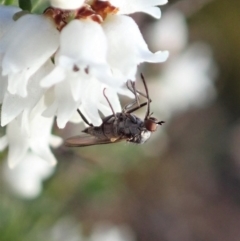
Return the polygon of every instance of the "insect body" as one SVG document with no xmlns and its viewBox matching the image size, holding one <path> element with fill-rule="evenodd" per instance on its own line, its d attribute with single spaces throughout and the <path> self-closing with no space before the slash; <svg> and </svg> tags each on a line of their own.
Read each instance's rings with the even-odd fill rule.
<svg viewBox="0 0 240 241">
<path fill-rule="evenodd" d="M 156 131 L 158 125 L 162 125 L 164 122 L 158 120 L 150 115 L 150 103 L 151 101 L 149 97 L 148 91 L 144 77 L 141 75 L 145 88 L 146 94 L 141 93 L 140 91 L 136 90 L 134 82 L 130 82 L 131 86 L 127 85 L 130 91 L 132 91 L 135 95 L 135 101 L 127 106 L 120 113 L 115 113 L 109 101 L 104 92 L 104 96 L 105 96 L 113 113 L 113 114 L 104 118 L 102 124 L 99 126 L 94 126 L 88 122 L 84 115 L 78 110 L 79 113 L 82 119 L 90 126 L 81 132 L 87 133 L 77 136 L 68 138 L 65 142 L 65 145 L 72 147 L 79 147 L 102 144 L 116 143 L 121 141 L 125 141 L 134 143 L 138 144 L 142 144 L 148 140 L 152 132 Z M 147 111 L 144 120 L 131 113 L 133 112 L 146 105 L 147 105 Z M 147 98 L 147 102 L 140 104 L 138 98 L 137 94 L 138 94 Z M 131 109 L 131 107 L 137 103 L 137 107 Z"/>
</svg>

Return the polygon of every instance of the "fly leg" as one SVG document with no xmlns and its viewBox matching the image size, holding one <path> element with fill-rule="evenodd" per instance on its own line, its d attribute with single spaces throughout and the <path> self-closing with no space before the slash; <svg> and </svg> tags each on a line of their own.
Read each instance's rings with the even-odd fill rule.
<svg viewBox="0 0 240 241">
<path fill-rule="evenodd" d="M 129 104 L 128 103 L 125 107 L 124 105 L 123 112 L 129 112 L 127 111 L 133 107 L 133 106 L 137 104 L 138 108 L 140 106 L 139 101 L 138 94 L 137 96 L 137 91 L 135 86 L 135 82 L 131 81 L 128 81 L 126 85 L 129 90 L 134 94 L 135 98 L 135 100 Z"/>
<path fill-rule="evenodd" d="M 106 95 L 105 90 L 106 92 L 106 88 L 104 88 L 103 93 L 103 94 L 107 101 L 109 105 L 111 110 L 112 110 L 113 115 L 116 119 L 116 114 L 109 100 Z"/>
<path fill-rule="evenodd" d="M 77 108 L 77 111 L 83 120 L 86 124 L 92 127 L 93 125 L 94 124 L 90 123 L 89 122 L 86 118 L 82 113 L 79 108 L 78 110 Z"/>
<path fill-rule="evenodd" d="M 136 89 L 135 82 L 131 81 L 128 81 L 127 83 L 127 87 L 135 96 L 135 100 L 131 103 L 125 106 L 123 110 L 124 111 L 128 113 L 131 113 L 147 105 L 148 107 L 146 115 L 148 116 L 150 111 L 150 104 L 152 100 L 149 97 L 148 91 L 147 87 L 146 82 L 143 75 L 141 73 L 141 76 L 144 86 L 146 93 L 146 94 L 143 93 Z M 146 98 L 148 101 L 141 104 L 139 104 L 139 99 L 137 95 L 138 94 Z M 136 103 L 138 107 L 132 108 Z"/>
<path fill-rule="evenodd" d="M 77 111 L 85 123 L 90 126 L 93 127 L 93 124 L 88 121 L 87 119 L 80 110 L 81 109 L 77 109 Z M 106 88 L 104 88 L 103 93 L 103 94 L 107 101 L 113 113 L 113 115 L 116 119 L 116 115 L 110 102 L 105 93 Z M 109 120 L 112 116 L 112 115 L 110 116 L 106 119 L 103 121 L 105 122 Z"/>
</svg>

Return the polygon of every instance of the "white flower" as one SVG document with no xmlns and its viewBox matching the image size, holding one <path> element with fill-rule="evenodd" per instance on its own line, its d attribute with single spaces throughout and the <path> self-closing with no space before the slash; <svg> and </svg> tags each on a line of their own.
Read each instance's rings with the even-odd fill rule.
<svg viewBox="0 0 240 241">
<path fill-rule="evenodd" d="M 56 221 L 52 227 L 51 226 L 48 232 L 44 232 L 46 236 L 45 239 L 47 239 L 55 241 L 87 241 L 83 235 L 82 226 L 81 228 L 81 223 L 78 222 L 71 217 L 64 217 Z"/>
<path fill-rule="evenodd" d="M 23 112 L 22 116 L 30 117 L 29 116 L 30 114 L 33 109 L 40 100 L 46 91 L 46 89 L 39 87 L 39 83 L 43 77 L 53 69 L 53 64 L 49 61 L 48 61 L 34 74 L 30 77 L 28 86 L 27 87 L 28 96 L 27 97 L 23 97 L 9 93 L 8 91 L 5 91 L 3 101 L 2 108 L 1 121 L 1 125 L 4 126 L 8 124 Z M 29 118 L 26 118 L 26 122 L 23 123 L 26 130 L 28 130 L 29 123 L 28 122 Z"/>
<path fill-rule="evenodd" d="M 154 6 L 164 5 L 169 1 L 165 0 L 110 0 L 111 4 L 119 8 L 119 13 L 122 14 L 130 14 L 136 12 L 143 12 L 151 15 L 156 18 L 160 18 L 161 17 L 161 13 L 159 8 Z"/>
<path fill-rule="evenodd" d="M 16 7 L 10 6 L 1 6 L 0 4 L 0 40 L 4 34 L 10 29 L 15 22 L 13 19 L 13 15 L 18 12 L 22 10 L 21 9 Z M 7 87 L 7 77 L 5 76 L 0 75 L 0 104 L 2 103 L 4 95 L 6 91 Z M 0 64 L 2 61 L 2 54 L 0 51 Z M 2 72 L 2 68 L 0 65 L 0 73 Z"/>
<path fill-rule="evenodd" d="M 54 8 L 67 9 L 75 9 L 79 8 L 83 5 L 84 1 L 85 0 L 50 0 L 51 6 L 56 7 Z"/>
<path fill-rule="evenodd" d="M 90 237 L 89 241 L 134 241 L 135 239 L 134 235 L 132 231 L 128 226 L 122 225 L 115 226 L 111 224 L 105 223 L 99 223 L 94 227 L 93 232 Z"/>
<path fill-rule="evenodd" d="M 21 9 L 17 7 L 11 6 L 4 6 L 0 5 L 0 38 L 2 37 L 7 30 L 9 30 L 15 21 L 13 19 L 13 15 L 18 12 L 22 10 Z"/>
<path fill-rule="evenodd" d="M 16 166 L 20 161 L 25 159 L 29 152 L 33 153 L 49 163 L 51 165 L 56 165 L 56 160 L 49 147 L 49 144 L 51 144 L 55 147 L 59 146 L 62 142 L 61 138 L 51 135 L 51 130 L 53 123 L 53 118 L 47 118 L 43 117 L 39 114 L 43 108 L 43 101 L 40 101 L 39 103 L 31 113 L 29 126 L 30 134 L 25 131 L 24 125 L 27 121 L 25 119 L 30 117 L 24 115 L 24 113 L 19 116 L 20 118 L 14 120 L 9 123 L 7 127 L 6 136 L 0 137 L 0 150 L 3 150 L 8 144 L 9 148 L 8 155 L 8 159 L 9 167 L 12 168 Z"/>
<path fill-rule="evenodd" d="M 153 63 L 162 62 L 166 60 L 168 56 L 168 52 L 166 51 L 163 52 L 161 51 L 153 54 L 148 48 L 139 30 L 137 24 L 133 20 L 133 19 L 127 16 L 110 16 L 104 21 L 102 25 L 108 41 L 109 50 L 108 53 L 108 61 L 111 66 L 113 71 L 119 75 L 126 76 L 128 79 L 135 80 L 136 73 L 138 64 L 145 62 L 151 62 Z"/>
<path fill-rule="evenodd" d="M 106 87 L 110 88 L 112 92 L 115 91 L 115 97 L 120 90 L 120 87 L 124 85 L 128 79 L 135 80 L 138 65 L 143 62 L 151 62 L 155 63 L 165 61 L 168 56 L 168 51 L 154 53 L 150 52 L 139 30 L 137 25 L 130 17 L 121 15 L 113 15 L 112 13 L 106 16 L 100 16 L 100 25 L 91 15 L 86 19 L 79 19 L 71 21 L 61 32 L 60 37 L 60 47 L 58 52 L 55 57 L 55 62 L 56 66 L 52 72 L 41 80 L 41 86 L 48 88 L 54 85 L 55 100 L 45 113 L 47 116 L 56 115 L 58 126 L 62 129 L 70 119 L 76 109 L 81 107 L 94 124 L 100 124 L 101 120 L 98 114 L 98 109 L 102 112 L 101 105 L 97 104 L 101 100 L 107 104 L 103 97 L 103 88 Z M 113 105 L 116 111 L 120 111 L 118 107 L 120 102 L 115 102 L 117 106 Z M 139 8 L 144 5 L 140 0 Z M 137 1 L 133 6 L 137 7 Z"/>
<path fill-rule="evenodd" d="M 55 86 L 52 93 L 55 97 L 52 103 L 46 110 L 43 114 L 44 116 L 49 117 L 56 115 L 57 117 L 57 123 L 60 128 L 64 127 L 69 119 L 73 116 L 77 109 L 80 108 L 94 125 L 98 125 L 102 122 L 99 116 L 98 111 L 99 109 L 103 114 L 108 115 L 112 114 L 108 104 L 103 94 L 103 90 L 106 86 L 102 84 L 98 81 L 96 79 L 87 77 L 75 79 L 68 76 L 65 80 Z M 121 111 L 121 107 L 115 90 L 109 87 L 108 86 L 107 94 L 109 99 L 111 97 L 111 103 L 116 111 Z M 75 86 L 75 92 L 83 92 L 79 96 L 77 100 L 74 100 L 72 93 L 73 89 L 70 88 Z"/>
<path fill-rule="evenodd" d="M 111 223 L 106 223 L 100 222 L 95 224 L 92 229 L 91 233 L 84 233 L 81 223 L 77 222 L 73 218 L 69 217 L 64 217 L 56 222 L 53 227 L 50 228 L 50 232 L 47 231 L 48 239 L 50 235 L 51 240 L 62 241 L 70 240 L 71 241 L 128 241 L 136 241 L 135 235 L 131 229 L 131 228 L 126 225 L 115 225 Z"/>
<path fill-rule="evenodd" d="M 161 76 L 162 80 L 161 87 L 161 91 L 160 95 L 162 100 L 158 106 L 170 114 L 176 112 L 183 111 L 192 106 L 200 107 L 210 102 L 216 95 L 216 89 L 215 91 L 213 80 L 215 76 L 216 72 L 215 64 L 212 58 L 211 50 L 207 44 L 203 43 L 195 43 L 190 46 L 178 56 L 175 56 L 168 64 L 163 71 Z"/>
<path fill-rule="evenodd" d="M 163 17 L 163 21 L 169 28 L 163 27 L 161 22 L 159 26 L 153 25 L 151 38 L 155 40 L 156 38 L 161 44 L 167 43 L 168 48 L 172 50 L 172 54 L 168 62 L 163 67 L 159 75 L 154 77 L 156 81 L 149 87 L 152 94 L 152 99 L 154 99 L 154 94 L 158 101 L 155 106 L 158 109 L 165 115 L 165 119 L 175 114 L 183 111 L 193 106 L 198 107 L 205 105 L 215 98 L 216 92 L 214 85 L 214 80 L 216 76 L 216 66 L 212 55 L 212 51 L 206 43 L 194 43 L 190 45 L 187 45 L 187 39 L 188 35 L 185 17 L 180 11 L 169 11 Z M 161 29 L 162 38 L 159 38 L 159 33 L 155 29 Z M 176 45 L 177 38 L 180 40 L 180 44 Z"/>
<path fill-rule="evenodd" d="M 13 193 L 23 198 L 31 199 L 39 196 L 42 190 L 42 182 L 50 176 L 55 171 L 55 166 L 50 165 L 44 160 L 38 156 L 33 153 L 28 152 L 22 161 L 14 169 L 10 169 L 6 164 L 3 170 L 3 176 L 4 180 L 8 185 Z"/>
<path fill-rule="evenodd" d="M 37 15 L 27 14 L 18 19 L 12 27 L 5 34 L 1 39 L 0 44 L 0 54 L 3 53 L 2 64 L 1 62 L 3 76 L 8 76 L 8 91 L 12 94 L 16 94 L 23 97 L 27 97 L 27 86 L 29 78 L 50 58 L 57 49 L 59 45 L 59 33 L 54 27 L 53 23 L 46 17 Z"/>
<path fill-rule="evenodd" d="M 89 76 L 95 76 L 102 82 L 114 86 L 121 84 L 115 82 L 119 79 L 111 77 L 111 72 L 109 67 L 107 63 L 107 40 L 105 35 L 100 25 L 94 21 L 88 20 L 72 20 L 62 31 L 60 37 L 60 48 L 58 53 L 55 59 L 56 64 L 56 68 L 47 76 L 43 79 L 41 83 L 43 87 L 49 87 L 65 79 L 67 74 L 74 76 L 77 80 L 83 76 L 85 78 L 89 78 Z"/>
<path fill-rule="evenodd" d="M 2 149 L 8 142 L 9 146 L 9 165 L 12 167 L 25 157 L 30 150 L 38 156 L 52 164 L 56 161 L 48 147 L 51 127 L 48 123 L 42 134 L 37 132 L 39 127 L 47 121 L 51 122 L 56 115 L 58 127 L 64 128 L 67 122 L 73 118 L 79 107 L 88 120 L 95 125 L 99 125 L 102 121 L 99 115 L 99 111 L 105 115 L 113 114 L 103 93 L 106 88 L 106 95 L 116 112 L 122 111 L 117 94 L 133 96 L 125 86 L 128 79 L 135 80 L 138 65 L 144 62 L 157 63 L 165 61 L 168 56 L 168 51 L 159 51 L 152 53 L 145 42 L 137 25 L 131 17 L 123 15 L 138 12 L 144 12 L 155 17 L 160 17 L 160 10 L 157 5 L 166 4 L 167 0 L 134 0 L 130 1 L 124 0 L 96 1 L 88 0 L 73 0 L 69 1 L 59 0 L 50 0 L 51 7 L 46 10 L 43 15 L 25 14 L 21 13 L 14 17 L 14 22 L 12 17 L 19 9 L 10 10 L 6 18 L 7 26 L 0 34 L 0 103 L 2 103 L 1 118 L 1 126 L 7 125 L 7 135 L 2 140 Z M 0 7 L 0 17 L 3 10 Z"/>
<path fill-rule="evenodd" d="M 163 16 L 161 20 L 161 21 L 154 22 L 147 30 L 147 39 L 153 49 L 156 50 L 160 48 L 167 49 L 170 51 L 171 55 L 176 54 L 186 47 L 186 46 L 188 42 L 188 26 L 187 26 L 185 17 L 180 11 L 176 10 L 168 10 Z"/>
</svg>

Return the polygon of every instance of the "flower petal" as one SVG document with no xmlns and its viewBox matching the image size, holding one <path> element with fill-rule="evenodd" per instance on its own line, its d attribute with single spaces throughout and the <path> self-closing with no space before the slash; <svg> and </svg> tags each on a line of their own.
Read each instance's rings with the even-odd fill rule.
<svg viewBox="0 0 240 241">
<path fill-rule="evenodd" d="M 100 82 L 93 78 L 90 81 L 86 82 L 85 81 L 84 90 L 85 90 L 83 94 L 82 95 L 81 104 L 82 102 L 81 109 L 84 109 L 84 111 L 93 124 L 94 125 L 100 125 L 102 122 L 98 112 L 98 105 L 101 98 L 102 100 L 103 96 L 103 90 L 104 86 Z"/>
<path fill-rule="evenodd" d="M 0 76 L 0 101 L 1 105 L 3 103 L 3 99 L 5 94 L 7 90 L 7 78 L 4 76 Z M 0 74 L 1 72 L 1 67 L 0 69 Z"/>
<path fill-rule="evenodd" d="M 0 138 L 0 151 L 3 151 L 8 145 L 8 140 L 6 135 L 1 137 Z"/>
<path fill-rule="evenodd" d="M 62 31 L 60 37 L 60 55 L 66 56 L 73 59 L 77 61 L 82 61 L 88 65 L 89 64 L 93 63 L 97 64 L 101 64 L 106 63 L 107 47 L 107 41 L 104 32 L 99 24 L 91 20 L 72 20 Z"/>
<path fill-rule="evenodd" d="M 63 81 L 66 76 L 65 70 L 59 66 L 55 66 L 55 68 L 47 75 L 43 78 L 42 79 L 40 83 L 41 87 L 49 88 L 50 87 L 55 84 L 59 83 L 59 82 Z"/>
<path fill-rule="evenodd" d="M 9 145 L 8 156 L 8 164 L 10 168 L 14 168 L 25 156 L 28 149 L 29 143 L 29 141 L 27 137 L 21 131 L 21 129 L 17 120 L 13 120 L 12 122 L 8 124 L 6 132 L 7 137 Z"/>
<path fill-rule="evenodd" d="M 16 12 L 23 11 L 20 8 L 12 6 L 8 6 L 0 5 L 0 39 L 6 31 L 10 29 L 9 28 L 16 22 L 13 20 L 13 16 Z"/>
<path fill-rule="evenodd" d="M 103 24 L 103 28 L 106 34 L 109 43 L 108 60 L 110 64 L 114 71 L 119 72 L 126 76 L 130 79 L 134 80 L 137 68 L 137 65 L 145 61 L 154 63 L 161 62 L 165 61 L 168 56 L 168 52 L 166 51 L 153 53 L 149 50 L 147 45 L 143 38 L 139 29 L 137 25 L 133 20 L 133 19 L 127 16 L 111 16 L 106 19 Z M 118 47 L 121 46 L 121 48 Z"/>
<path fill-rule="evenodd" d="M 22 117 L 20 122 L 19 120 L 20 118 L 9 123 L 7 127 L 7 135 L 9 146 L 9 152 L 8 161 L 11 168 L 15 167 L 20 161 L 24 159 L 27 152 L 31 150 L 35 154 L 48 162 L 52 165 L 56 164 L 56 160 L 50 150 L 49 145 L 52 127 L 54 118 L 45 118 L 40 115 L 45 107 L 42 98 L 31 112 L 29 117 L 29 113 L 25 114 L 23 111 Z M 24 129 L 26 129 L 25 125 L 29 125 L 29 132 Z"/>
<path fill-rule="evenodd" d="M 28 96 L 25 98 L 21 97 L 17 95 L 13 95 L 8 92 L 5 94 L 2 107 L 1 116 L 1 126 L 5 126 L 6 125 L 19 115 L 23 110 L 30 112 L 34 107 L 43 95 L 46 90 L 40 87 L 39 85 L 40 81 L 42 78 L 44 76 L 52 70 L 53 66 L 53 64 L 49 60 L 45 65 L 40 68 L 31 78 L 28 87 L 27 86 Z"/>
<path fill-rule="evenodd" d="M 53 124 L 53 122 L 54 118 L 47 118 L 43 117 L 40 115 L 41 111 L 40 110 L 44 107 L 40 105 L 40 106 L 36 108 L 36 112 L 39 112 L 37 113 L 31 113 L 32 117 L 31 122 L 31 134 L 29 142 L 29 148 L 36 154 L 40 157 L 45 160 L 51 165 L 55 165 L 57 162 L 56 158 L 55 158 L 50 149 L 49 146 L 50 139 L 51 135 L 51 131 Z"/>
<path fill-rule="evenodd" d="M 143 0 L 130 0 L 132 1 L 126 0 L 110 0 L 111 4 L 114 6 L 119 8 L 119 14 L 130 14 L 136 12 L 144 12 L 153 16 L 154 17 L 160 18 L 160 9 L 158 10 L 152 6 L 157 6 L 162 5 L 167 3 L 167 0 L 147 0 L 149 1 Z"/>
<path fill-rule="evenodd" d="M 149 7 L 145 8 L 143 12 L 145 12 L 145 13 L 150 15 L 155 18 L 160 19 L 161 17 L 161 13 L 160 8 L 156 7 Z"/>
<path fill-rule="evenodd" d="M 3 37 L 0 41 L 0 51 L 5 53 L 3 57 L 2 64 L 2 75 L 9 75 L 10 86 L 9 84 L 8 90 L 13 94 L 18 94 L 23 97 L 26 96 L 26 85 L 29 77 L 37 71 L 51 56 L 55 52 L 58 47 L 59 43 L 59 34 L 50 20 L 45 17 L 38 15 L 32 15 L 28 14 L 21 17 L 13 26 Z"/>
<path fill-rule="evenodd" d="M 67 0 L 69 1 L 63 0 L 50 0 L 51 6 L 55 7 L 56 8 L 64 9 L 65 10 L 77 9 L 81 7 L 83 5 L 84 1 L 85 0 Z"/>
<path fill-rule="evenodd" d="M 147 31 L 147 39 L 151 44 L 152 48 L 157 50 L 160 46 L 165 49 L 168 49 L 172 56 L 175 54 L 177 54 L 184 49 L 184 48 L 187 44 L 188 40 L 188 28 L 184 14 L 178 10 L 168 10 L 164 15 L 161 20 L 162 21 L 156 21 L 155 23 L 151 24 Z"/>
<path fill-rule="evenodd" d="M 37 156 L 41 157 L 42 159 L 47 161 L 49 164 L 53 166 L 56 165 L 57 161 L 55 157 L 52 153 L 49 147 L 49 146 L 42 142 L 41 142 L 36 145 L 35 142 L 32 146 L 31 144 L 30 146 L 33 152 L 37 154 Z"/>
<path fill-rule="evenodd" d="M 2 62 L 3 68 L 3 74 L 5 75 L 11 72 L 16 72 L 41 62 L 45 62 L 56 50 L 58 46 L 58 42 L 59 34 L 55 28 L 53 24 L 48 18 L 38 15 L 32 15 L 28 14 L 23 16 L 18 20 L 10 30 L 3 38 L 1 42 L 8 42 L 7 49 L 3 52 L 6 52 Z M 15 35 L 15 38 L 11 39 L 8 38 L 8 34 L 9 36 Z M 2 49 L 2 43 L 0 45 L 0 49 Z M 25 38 L 28 37 L 28 39 Z"/>
<path fill-rule="evenodd" d="M 77 110 L 79 103 L 73 100 L 71 89 L 68 81 L 63 81 L 54 86 L 54 88 L 55 98 L 53 103 L 44 111 L 43 115 L 46 116 L 52 116 L 56 115 L 57 117 L 57 123 L 59 128 L 64 128 L 67 122 L 70 118 L 72 116 L 73 112 Z"/>
<path fill-rule="evenodd" d="M 61 137 L 54 135 L 50 135 L 50 144 L 53 148 L 57 148 L 58 147 L 63 143 L 63 139 Z"/>
<path fill-rule="evenodd" d="M 48 177 L 52 174 L 55 168 L 51 166 L 44 160 L 34 154 L 35 153 L 28 152 L 25 157 L 21 161 L 18 166 L 11 170 L 10 171 L 8 167 L 4 166 L 3 175 L 4 179 L 9 186 L 11 190 L 15 194 L 21 197 L 31 199 L 37 197 L 40 193 L 42 189 L 42 181 Z"/>
</svg>

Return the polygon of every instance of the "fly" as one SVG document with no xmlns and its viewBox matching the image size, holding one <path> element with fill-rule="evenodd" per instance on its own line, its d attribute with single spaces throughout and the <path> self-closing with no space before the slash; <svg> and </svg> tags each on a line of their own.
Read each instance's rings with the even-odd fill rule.
<svg viewBox="0 0 240 241">
<path fill-rule="evenodd" d="M 127 82 L 127 87 L 135 96 L 134 102 L 127 105 L 123 108 L 122 112 L 115 113 L 111 104 L 105 93 L 105 89 L 104 88 L 103 93 L 111 109 L 113 114 L 104 118 L 100 126 L 95 126 L 89 122 L 79 109 L 77 110 L 83 120 L 89 127 L 83 130 L 83 134 L 66 139 L 65 145 L 71 147 L 82 147 L 94 145 L 115 143 L 125 141 L 138 144 L 142 144 L 146 142 L 150 137 L 152 132 L 156 132 L 158 125 L 162 125 L 165 121 L 159 121 L 155 118 L 151 116 L 150 111 L 150 105 L 151 99 L 149 98 L 149 94 L 145 79 L 141 73 L 141 77 L 146 93 L 144 94 L 137 90 L 135 86 L 135 82 L 131 81 Z M 147 108 L 145 116 L 143 120 L 131 113 L 147 105 Z M 147 101 L 141 104 L 139 103 L 139 99 L 138 95 L 145 97 Z M 137 104 L 134 108 L 133 106 Z"/>
</svg>

